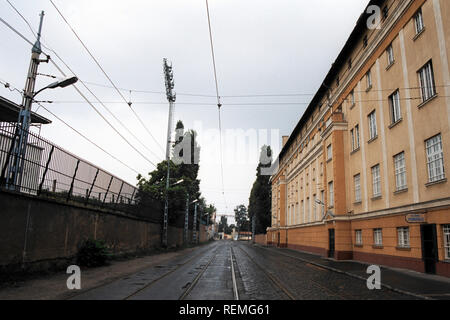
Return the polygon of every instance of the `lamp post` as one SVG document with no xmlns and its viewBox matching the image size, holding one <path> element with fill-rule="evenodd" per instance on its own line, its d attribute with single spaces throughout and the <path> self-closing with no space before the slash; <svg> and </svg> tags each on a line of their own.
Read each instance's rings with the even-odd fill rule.
<svg viewBox="0 0 450 320">
<path fill-rule="evenodd" d="M 35 87 L 38 67 L 41 62 L 49 62 L 49 56 L 44 60 L 40 60 L 40 54 L 42 53 L 40 40 L 44 15 L 44 11 L 42 11 L 40 15 L 40 23 L 36 41 L 32 49 L 32 53 L 30 65 L 24 91 L 22 103 L 22 108 L 19 114 L 17 125 L 16 134 L 13 142 L 12 161 L 9 166 L 6 182 L 7 187 L 11 189 L 20 189 L 23 173 L 28 137 L 28 133 L 31 120 L 31 110 L 33 101 L 35 96 L 44 90 L 48 89 L 52 89 L 60 87 L 65 87 L 75 83 L 79 80 L 75 77 L 74 77 L 55 82 L 35 92 Z"/>
</svg>

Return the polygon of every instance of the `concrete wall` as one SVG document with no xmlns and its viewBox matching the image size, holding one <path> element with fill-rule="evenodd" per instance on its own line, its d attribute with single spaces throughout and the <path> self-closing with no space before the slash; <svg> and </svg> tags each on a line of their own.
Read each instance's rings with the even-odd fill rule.
<svg viewBox="0 0 450 320">
<path fill-rule="evenodd" d="M 17 267 L 45 264 L 51 261 L 62 261 L 73 258 L 81 245 L 87 238 L 104 240 L 115 254 L 143 251 L 158 247 L 161 241 L 161 224 L 153 223 L 142 218 L 137 218 L 117 212 L 110 212 L 47 200 L 39 199 L 35 197 L 0 191 L 0 269 L 6 269 L 11 270 Z M 170 247 L 183 245 L 183 228 L 168 227 L 168 242 Z"/>
</svg>

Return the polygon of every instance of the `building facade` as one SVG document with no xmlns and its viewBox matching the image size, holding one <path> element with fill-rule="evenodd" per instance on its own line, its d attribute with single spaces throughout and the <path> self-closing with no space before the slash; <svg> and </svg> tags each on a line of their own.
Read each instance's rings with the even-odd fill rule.
<svg viewBox="0 0 450 320">
<path fill-rule="evenodd" d="M 450 79 L 449 71 L 450 37 L 450 0 L 371 0 L 368 7 L 375 6 L 380 10 L 362 14 L 345 45 L 310 104 L 289 137 L 284 137 L 276 172 L 272 177 L 272 227 L 268 229 L 267 240 L 269 244 L 311 252 L 341 260 L 350 259 L 450 276 L 450 184 L 447 180 L 450 167 Z"/>
</svg>

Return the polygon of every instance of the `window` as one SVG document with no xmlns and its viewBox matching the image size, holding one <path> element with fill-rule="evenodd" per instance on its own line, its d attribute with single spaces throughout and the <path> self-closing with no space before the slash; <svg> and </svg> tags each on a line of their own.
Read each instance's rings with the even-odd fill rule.
<svg viewBox="0 0 450 320">
<path fill-rule="evenodd" d="M 355 128 L 355 145 L 356 149 L 360 148 L 360 140 L 359 125 L 356 125 Z"/>
<path fill-rule="evenodd" d="M 362 237 L 362 230 L 355 230 L 355 241 L 356 245 L 361 245 L 363 244 Z"/>
<path fill-rule="evenodd" d="M 355 202 L 361 202 L 361 191 L 360 178 L 360 174 L 358 174 L 354 176 L 354 180 L 355 196 Z"/>
<path fill-rule="evenodd" d="M 372 78 L 371 71 L 369 70 L 366 75 L 367 86 L 367 90 L 370 90 L 372 87 Z"/>
<path fill-rule="evenodd" d="M 390 45 L 389 45 L 386 51 L 388 62 L 388 66 L 390 66 L 395 62 L 394 57 L 394 53 L 392 44 Z"/>
<path fill-rule="evenodd" d="M 374 109 L 374 111 L 370 113 L 368 117 L 369 125 L 369 136 L 370 140 L 374 139 L 377 137 L 377 133 L 376 116 L 376 112 Z"/>
<path fill-rule="evenodd" d="M 331 160 L 332 158 L 332 146 L 331 144 L 327 146 L 327 160 Z"/>
<path fill-rule="evenodd" d="M 357 125 L 353 128 L 355 129 L 351 129 L 350 134 L 351 141 L 352 147 L 352 151 L 358 150 L 360 146 L 359 135 L 359 125 Z"/>
<path fill-rule="evenodd" d="M 445 258 L 446 260 L 450 260 L 450 224 L 446 224 L 448 225 L 443 225 L 443 236 L 444 242 Z"/>
<path fill-rule="evenodd" d="M 382 229 L 380 228 L 373 230 L 374 238 L 374 245 L 377 246 L 382 246 Z"/>
<path fill-rule="evenodd" d="M 424 29 L 424 25 L 422 11 L 420 8 L 417 13 L 416 13 L 414 17 L 415 27 L 416 35 L 421 33 Z"/>
<path fill-rule="evenodd" d="M 399 191 L 403 190 L 407 188 L 406 177 L 405 152 L 401 152 L 401 153 L 395 156 L 394 157 L 395 178 L 396 184 L 396 190 Z"/>
<path fill-rule="evenodd" d="M 397 90 L 390 96 L 389 97 L 390 111 L 391 119 L 391 123 L 393 124 L 401 120 L 400 100 L 399 90 Z"/>
<path fill-rule="evenodd" d="M 410 236 L 409 227 L 399 227 L 401 228 L 397 228 L 398 240 L 398 246 L 404 248 L 409 248 L 410 246 Z"/>
<path fill-rule="evenodd" d="M 419 82 L 421 90 L 422 102 L 424 102 L 428 100 L 433 97 L 436 93 L 436 89 L 435 85 L 433 68 L 432 63 L 430 60 L 427 64 L 418 71 Z"/>
<path fill-rule="evenodd" d="M 324 192 L 322 189 L 321 194 L 321 203 L 322 201 L 321 209 L 321 213 L 322 217 L 323 217 L 325 213 L 325 209 L 324 200 L 325 202 L 324 196 Z"/>
<path fill-rule="evenodd" d="M 441 180 L 445 178 L 444 165 L 443 155 L 442 142 L 441 134 L 433 137 L 427 140 L 426 141 L 427 164 L 428 168 L 429 182 L 433 182 Z"/>
<path fill-rule="evenodd" d="M 350 94 L 351 100 L 351 106 L 354 106 L 355 104 L 355 97 L 354 90 L 352 90 Z"/>
<path fill-rule="evenodd" d="M 329 182 L 328 184 L 329 196 L 329 202 L 328 206 L 331 207 L 335 206 L 334 205 L 334 189 L 333 182 Z"/>
<path fill-rule="evenodd" d="M 308 222 L 311 222 L 312 218 L 311 220 L 310 211 L 310 201 L 309 196 L 306 200 L 306 211 L 305 216 L 307 217 L 305 217 Z"/>
<path fill-rule="evenodd" d="M 301 216 L 301 223 L 304 223 L 305 221 L 305 214 L 304 216 L 305 210 L 304 202 L 302 199 L 301 204 L 302 209 Z"/>
<path fill-rule="evenodd" d="M 315 193 L 313 196 L 313 220 L 316 221 L 318 220 L 317 213 L 317 207 L 316 209 L 317 205 L 316 200 L 317 198 Z"/>
<path fill-rule="evenodd" d="M 381 166 L 377 165 L 371 168 L 372 174 L 373 193 L 373 197 L 377 197 L 381 196 L 381 182 L 380 171 L 380 167 Z"/>
</svg>

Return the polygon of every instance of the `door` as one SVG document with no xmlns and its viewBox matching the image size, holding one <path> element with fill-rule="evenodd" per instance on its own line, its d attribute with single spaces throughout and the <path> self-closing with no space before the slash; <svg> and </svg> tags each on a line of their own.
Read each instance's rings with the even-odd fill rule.
<svg viewBox="0 0 450 320">
<path fill-rule="evenodd" d="M 328 257 L 333 258 L 334 258 L 335 248 L 335 229 L 330 229 L 328 230 L 329 234 L 329 246 Z"/>
<path fill-rule="evenodd" d="M 426 273 L 435 274 L 436 272 L 436 263 L 438 259 L 437 240 L 436 224 L 428 224 L 426 225 L 421 225 L 422 254 L 423 259 Z"/>
</svg>

